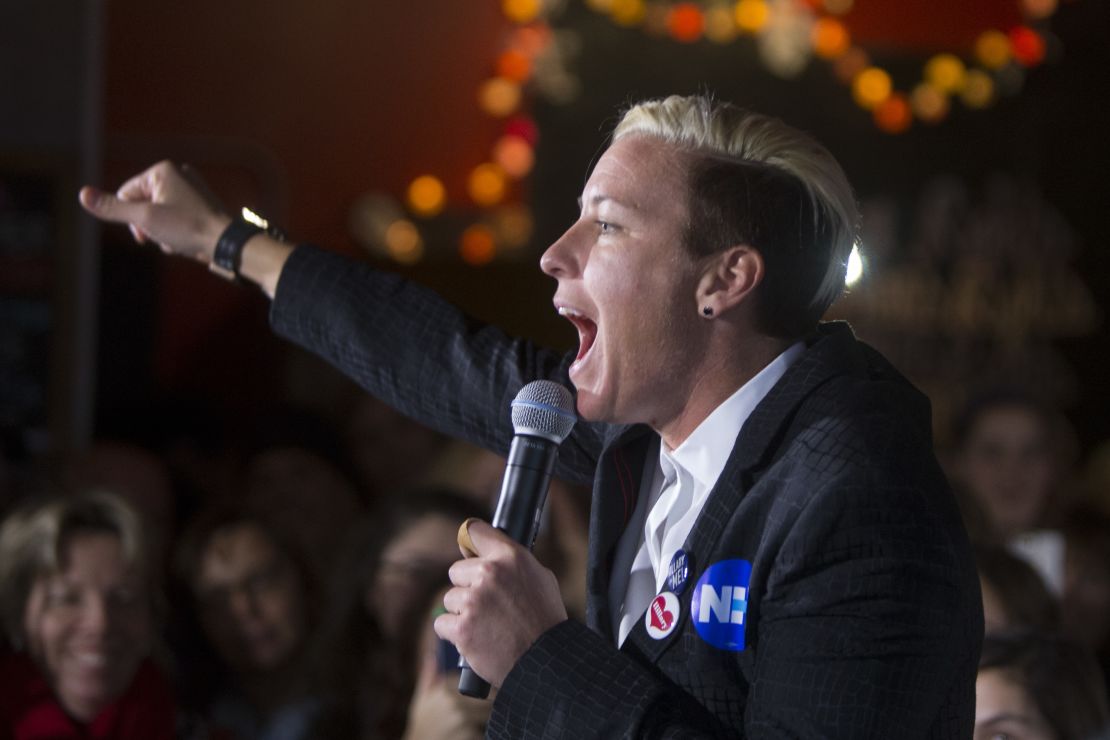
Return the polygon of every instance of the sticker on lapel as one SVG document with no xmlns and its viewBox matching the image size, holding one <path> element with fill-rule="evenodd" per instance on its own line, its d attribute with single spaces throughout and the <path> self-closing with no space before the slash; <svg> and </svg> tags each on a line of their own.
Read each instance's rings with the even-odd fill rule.
<svg viewBox="0 0 1110 740">
<path fill-rule="evenodd" d="M 685 551 L 680 549 L 675 554 L 671 560 L 665 585 L 667 590 L 677 595 L 681 595 L 687 584 L 691 565 L 689 556 Z"/>
<path fill-rule="evenodd" d="M 710 566 L 698 580 L 691 601 L 691 616 L 695 628 L 700 637 L 712 646 L 725 650 L 740 651 L 744 649 L 745 624 L 747 609 L 747 599 L 752 565 L 746 560 L 734 559 L 717 562 Z"/>
<path fill-rule="evenodd" d="M 657 640 L 662 639 L 670 635 L 678 621 L 680 608 L 679 601 L 676 595 L 670 592 L 663 592 L 656 596 L 649 606 L 645 614 L 645 628 L 650 637 Z"/>
</svg>

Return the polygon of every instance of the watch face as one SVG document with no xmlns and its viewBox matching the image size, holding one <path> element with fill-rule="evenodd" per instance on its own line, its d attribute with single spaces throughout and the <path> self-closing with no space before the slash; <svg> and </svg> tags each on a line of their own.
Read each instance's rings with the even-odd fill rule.
<svg viewBox="0 0 1110 740">
<path fill-rule="evenodd" d="M 280 241 L 286 241 L 286 235 L 280 228 L 275 225 L 270 223 L 268 219 L 244 206 L 241 209 L 241 219 L 256 226 L 260 229 L 265 231 L 269 236 Z"/>
</svg>

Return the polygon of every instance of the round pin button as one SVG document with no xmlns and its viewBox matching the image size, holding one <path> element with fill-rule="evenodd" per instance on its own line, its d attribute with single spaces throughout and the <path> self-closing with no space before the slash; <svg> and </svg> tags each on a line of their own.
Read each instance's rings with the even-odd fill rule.
<svg viewBox="0 0 1110 740">
<path fill-rule="evenodd" d="M 675 554 L 670 563 L 665 583 L 666 590 L 672 592 L 676 595 L 681 595 L 685 588 L 690 575 L 691 565 L 691 559 L 685 551 L 680 549 Z"/>
<path fill-rule="evenodd" d="M 645 614 L 645 627 L 649 636 L 657 640 L 667 637 L 674 629 L 678 621 L 680 606 L 678 598 L 674 593 L 664 592 L 655 597 L 649 606 Z"/>
</svg>

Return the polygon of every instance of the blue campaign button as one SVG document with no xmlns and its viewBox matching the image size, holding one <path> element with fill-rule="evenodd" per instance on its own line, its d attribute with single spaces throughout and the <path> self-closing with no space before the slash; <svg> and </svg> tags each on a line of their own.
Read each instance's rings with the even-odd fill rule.
<svg viewBox="0 0 1110 740">
<path fill-rule="evenodd" d="M 699 578 L 692 596 L 690 611 L 692 621 L 699 636 L 709 644 L 722 650 L 739 651 L 744 649 L 744 641 L 748 593 L 751 571 L 751 562 L 739 559 L 731 559 L 712 564 Z"/>
<path fill-rule="evenodd" d="M 676 595 L 680 595 L 685 589 L 688 580 L 691 567 L 691 561 L 689 556 L 685 551 L 680 549 L 676 552 L 671 561 L 669 567 L 664 590 L 672 592 Z"/>
</svg>

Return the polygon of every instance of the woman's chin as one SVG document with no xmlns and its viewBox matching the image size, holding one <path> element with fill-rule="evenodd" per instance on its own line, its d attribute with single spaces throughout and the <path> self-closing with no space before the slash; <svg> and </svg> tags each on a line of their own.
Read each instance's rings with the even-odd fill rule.
<svg viewBox="0 0 1110 740">
<path fill-rule="evenodd" d="M 80 720 L 85 721 L 92 720 L 108 705 L 117 698 L 118 691 L 114 691 L 105 680 L 81 680 L 60 691 L 60 698 L 68 713 Z"/>
</svg>

